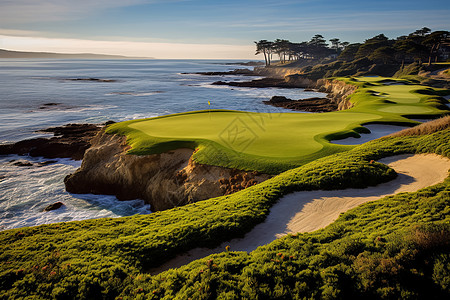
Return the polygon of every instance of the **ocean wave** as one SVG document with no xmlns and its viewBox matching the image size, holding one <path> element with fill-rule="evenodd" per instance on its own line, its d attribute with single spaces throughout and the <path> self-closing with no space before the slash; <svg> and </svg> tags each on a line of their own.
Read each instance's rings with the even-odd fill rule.
<svg viewBox="0 0 450 300">
<path fill-rule="evenodd" d="M 0 157 L 0 206 L 0 230 L 60 222 L 109 217 L 117 217 L 151 213 L 149 205 L 142 200 L 119 201 L 115 196 L 85 194 L 79 195 L 70 194 L 65 191 L 63 180 L 66 175 L 73 172 L 81 165 L 81 161 L 74 161 L 70 159 L 48 159 L 14 155 Z M 56 202 L 65 203 L 62 207 L 53 211 L 44 211 L 45 207 Z M 22 164 L 16 164 L 20 160 Z"/>
<path fill-rule="evenodd" d="M 164 91 L 151 91 L 147 92 L 113 92 L 105 94 L 106 95 L 122 95 L 139 96 L 146 96 L 158 94 L 164 93 Z"/>
</svg>

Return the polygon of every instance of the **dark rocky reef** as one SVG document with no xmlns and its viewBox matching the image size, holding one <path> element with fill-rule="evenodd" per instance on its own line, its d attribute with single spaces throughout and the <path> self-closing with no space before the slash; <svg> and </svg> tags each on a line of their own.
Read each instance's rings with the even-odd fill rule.
<svg viewBox="0 0 450 300">
<path fill-rule="evenodd" d="M 241 62 L 227 63 L 223 63 L 223 65 L 233 65 L 250 66 L 265 66 L 265 63 L 261 61 L 250 61 L 246 62 Z"/>
<path fill-rule="evenodd" d="M 225 85 L 239 87 L 265 88 L 267 87 L 288 88 L 300 88 L 303 86 L 300 86 L 295 83 L 288 82 L 284 79 L 274 78 L 261 78 L 263 79 L 258 79 L 250 81 L 232 81 L 230 82 L 218 81 L 211 84 L 216 85 Z"/>
<path fill-rule="evenodd" d="M 16 154 L 21 155 L 29 155 L 34 157 L 57 158 L 71 158 L 75 160 L 81 160 L 83 157 L 85 152 L 90 146 L 90 141 L 100 130 L 104 126 L 93 124 L 69 124 L 64 126 L 50 128 L 40 131 L 41 132 L 53 133 L 55 135 L 50 138 L 36 138 L 20 141 L 13 144 L 0 145 L 0 155 Z"/>
<path fill-rule="evenodd" d="M 327 112 L 334 111 L 338 110 L 338 104 L 333 101 L 332 99 L 328 98 L 322 98 L 316 97 L 305 99 L 295 100 L 289 99 L 283 96 L 274 96 L 268 101 L 263 101 L 263 103 L 277 107 L 282 107 L 288 109 L 299 111 L 318 112 Z"/>
<path fill-rule="evenodd" d="M 112 82 L 117 82 L 117 80 L 109 79 L 91 78 L 69 78 L 65 79 L 62 80 L 66 81 L 81 81 L 98 82 L 103 82 L 107 83 Z"/>
<path fill-rule="evenodd" d="M 185 73 L 180 73 L 183 74 L 192 74 L 210 76 L 217 76 L 232 75 L 255 76 L 255 74 L 252 70 L 246 69 L 234 69 L 236 70 L 221 72 L 205 72 Z"/>
</svg>

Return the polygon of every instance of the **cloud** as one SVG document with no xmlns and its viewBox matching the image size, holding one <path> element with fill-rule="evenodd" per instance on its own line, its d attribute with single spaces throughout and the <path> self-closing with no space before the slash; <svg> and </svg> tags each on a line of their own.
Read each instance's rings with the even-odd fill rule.
<svg viewBox="0 0 450 300">
<path fill-rule="evenodd" d="M 2 0 L 0 4 L 0 24 L 17 24 L 41 22 L 55 21 L 72 20 L 81 18 L 88 14 L 94 14 L 99 11 L 105 10 L 110 8 L 123 7 L 145 4 L 164 2 L 164 0 Z M 186 0 L 177 0 L 181 2 Z"/>
<path fill-rule="evenodd" d="M 221 44 L 192 44 L 170 43 L 135 42 L 121 41 L 99 41 L 76 39 L 58 39 L 34 37 L 24 37 L 0 35 L 0 48 L 19 51 L 46 52 L 69 53 L 93 53 L 102 54 L 123 55 L 137 57 L 152 57 L 160 59 L 255 59 L 253 45 L 245 46 L 241 46 Z"/>
<path fill-rule="evenodd" d="M 43 33 L 41 32 L 34 31 L 28 30 L 24 30 L 10 29 L 0 28 L 0 35 L 22 36 L 42 36 Z"/>
<path fill-rule="evenodd" d="M 403 10 L 404 11 L 360 12 L 334 13 L 327 13 L 323 12 L 317 15 L 302 16 L 297 18 L 285 18 L 271 22 L 261 19 L 255 19 L 244 22 L 222 23 L 221 26 L 233 28 L 245 28 L 249 31 L 288 32 L 315 31 L 319 30 L 330 31 L 339 31 L 343 30 L 356 31 L 379 30 L 393 30 L 419 27 L 423 24 L 440 29 L 449 25 L 448 17 L 450 10 L 429 10 L 425 11 Z"/>
</svg>

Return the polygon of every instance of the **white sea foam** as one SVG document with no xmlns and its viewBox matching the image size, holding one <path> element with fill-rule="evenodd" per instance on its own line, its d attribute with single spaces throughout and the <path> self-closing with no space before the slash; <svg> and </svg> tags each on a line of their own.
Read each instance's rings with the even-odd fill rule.
<svg viewBox="0 0 450 300">
<path fill-rule="evenodd" d="M 39 166 L 43 162 L 51 159 L 35 158 L 11 155 L 0 157 L 0 230 L 51 223 L 97 218 L 127 216 L 135 214 L 150 214 L 150 207 L 141 200 L 119 201 L 115 196 L 95 195 L 78 195 L 70 194 L 65 191 L 63 180 L 65 176 L 73 172 L 80 166 L 81 162 L 68 159 L 59 159 L 49 165 Z M 63 202 L 64 206 L 56 210 L 47 212 L 43 211 L 45 207 L 56 202 Z M 31 162 L 33 166 L 18 166 L 14 164 L 17 160 Z"/>
<path fill-rule="evenodd" d="M 142 96 L 146 96 L 158 94 L 165 93 L 162 91 L 151 91 L 149 92 L 113 92 L 105 94 L 106 95 L 126 95 L 139 97 Z"/>
</svg>

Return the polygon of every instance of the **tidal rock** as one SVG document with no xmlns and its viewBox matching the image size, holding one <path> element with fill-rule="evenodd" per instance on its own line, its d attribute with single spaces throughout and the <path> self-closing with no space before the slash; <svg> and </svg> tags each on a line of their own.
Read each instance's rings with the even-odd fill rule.
<svg viewBox="0 0 450 300">
<path fill-rule="evenodd" d="M 39 108 L 40 109 L 49 109 L 53 107 L 55 107 L 61 105 L 61 103 L 46 103 L 42 104 Z"/>
<path fill-rule="evenodd" d="M 265 88 L 269 87 L 288 88 L 300 88 L 305 86 L 300 86 L 294 83 L 290 83 L 285 80 L 286 79 L 274 78 L 261 78 L 263 79 L 258 79 L 250 81 L 233 81 L 229 82 L 219 81 L 213 83 L 213 85 L 224 85 L 240 87 Z"/>
<path fill-rule="evenodd" d="M 29 167 L 34 165 L 31 162 L 27 161 L 15 161 L 13 164 L 13 165 L 23 167 Z"/>
<path fill-rule="evenodd" d="M 105 83 L 113 82 L 117 82 L 117 80 L 109 79 L 91 78 L 67 78 L 62 80 L 69 81 L 81 81 L 98 82 L 107 82 Z"/>
<path fill-rule="evenodd" d="M 50 211 L 58 209 L 64 205 L 62 202 L 58 202 L 54 203 L 50 205 L 49 205 L 43 210 L 46 211 Z"/>
<path fill-rule="evenodd" d="M 255 75 L 254 72 L 248 69 L 234 69 L 236 70 L 221 72 L 205 72 L 185 73 L 181 73 L 184 74 L 194 74 L 198 75 L 215 76 L 234 75 L 253 76 Z"/>
<path fill-rule="evenodd" d="M 29 155 L 35 157 L 40 156 L 46 158 L 71 158 L 77 160 L 82 159 L 85 151 L 90 145 L 90 140 L 98 133 L 102 126 L 91 124 L 70 124 L 63 126 L 50 128 L 40 131 L 43 132 L 49 132 L 54 134 L 54 137 L 50 138 L 36 138 L 22 141 L 12 144 L 0 145 L 0 155 L 14 154 L 23 155 Z"/>
<path fill-rule="evenodd" d="M 306 99 L 296 100 L 289 99 L 285 97 L 281 96 L 274 96 L 268 101 L 263 101 L 263 103 L 277 107 L 282 107 L 288 109 L 300 111 L 317 112 L 326 112 L 335 111 L 338 109 L 338 105 L 330 98 L 323 98 L 315 97 Z"/>
<path fill-rule="evenodd" d="M 47 160 L 49 161 L 44 161 L 39 163 L 38 166 L 41 167 L 56 163 L 58 161 L 54 160 Z"/>
</svg>

